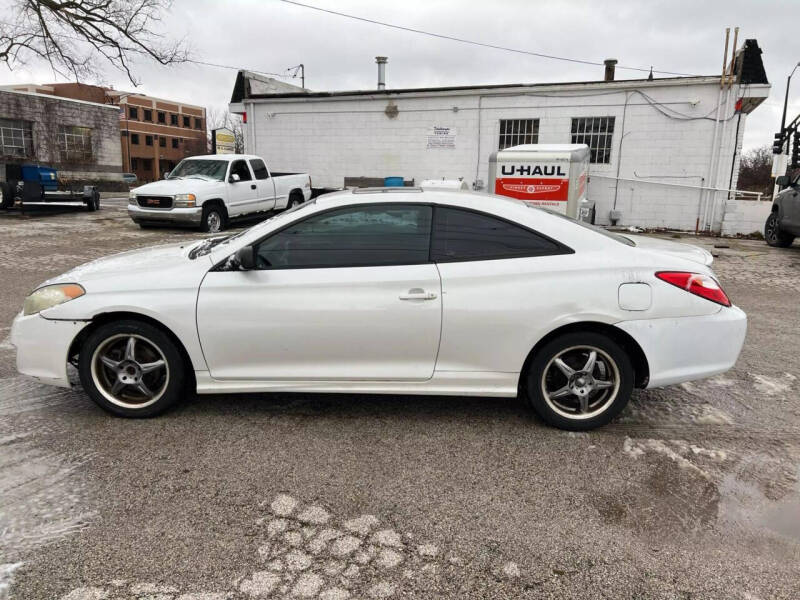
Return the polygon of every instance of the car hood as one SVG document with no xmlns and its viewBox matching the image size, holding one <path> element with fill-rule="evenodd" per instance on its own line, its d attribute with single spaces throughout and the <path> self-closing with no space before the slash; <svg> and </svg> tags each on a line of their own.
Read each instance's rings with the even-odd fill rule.
<svg viewBox="0 0 800 600">
<path fill-rule="evenodd" d="M 146 273 L 152 275 L 159 271 L 165 271 L 180 265 L 189 265 L 201 259 L 191 260 L 188 256 L 189 252 L 198 242 L 193 240 L 185 242 L 151 247 L 119 253 L 83 264 L 43 283 L 42 285 L 57 283 L 76 283 L 81 284 L 95 280 L 118 276 L 127 276 L 137 273 Z M 141 287 L 142 279 L 130 278 L 137 281 L 137 286 Z"/>
<path fill-rule="evenodd" d="M 658 238 L 623 234 L 635 243 L 637 248 L 682 259 L 687 260 L 707 266 L 711 265 L 713 261 L 713 257 L 711 253 L 697 246 L 675 242 Z"/>
<path fill-rule="evenodd" d="M 137 187 L 131 191 L 138 195 L 172 195 L 186 193 L 192 193 L 197 190 L 203 190 L 223 185 L 221 181 L 213 181 L 197 178 L 188 178 L 186 179 L 174 179 L 160 180 Z"/>
</svg>

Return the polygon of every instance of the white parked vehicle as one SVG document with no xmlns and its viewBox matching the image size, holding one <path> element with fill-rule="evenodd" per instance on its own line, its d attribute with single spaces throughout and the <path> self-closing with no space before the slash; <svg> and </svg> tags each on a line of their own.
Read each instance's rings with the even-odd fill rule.
<svg viewBox="0 0 800 600">
<path fill-rule="evenodd" d="M 68 386 L 67 361 L 77 365 L 83 387 L 94 401 L 113 414 L 132 417 L 157 415 L 180 398 L 187 384 L 201 394 L 270 391 L 465 395 L 511 397 L 522 394 L 547 423 L 567 429 L 587 429 L 607 423 L 624 408 L 634 387 L 657 387 L 715 375 L 733 367 L 745 339 L 746 315 L 729 302 L 710 268 L 711 255 L 702 249 L 673 242 L 617 235 L 514 200 L 468 192 L 389 188 L 332 193 L 280 214 L 234 236 L 126 252 L 86 264 L 42 284 L 27 299 L 10 333 L 20 372 L 57 386 Z"/>
<path fill-rule="evenodd" d="M 128 215 L 142 227 L 161 224 L 194 226 L 208 232 L 219 232 L 225 228 L 230 218 L 240 217 L 254 213 L 286 209 L 311 199 L 311 177 L 305 173 L 284 173 L 270 172 L 263 160 L 258 156 L 232 154 L 199 156 L 183 159 L 164 180 L 149 183 L 131 190 L 129 197 Z"/>
</svg>

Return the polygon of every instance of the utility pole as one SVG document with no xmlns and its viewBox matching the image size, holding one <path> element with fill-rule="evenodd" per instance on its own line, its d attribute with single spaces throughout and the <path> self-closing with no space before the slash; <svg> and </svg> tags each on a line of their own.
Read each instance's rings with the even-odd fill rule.
<svg viewBox="0 0 800 600">
<path fill-rule="evenodd" d="M 294 71 L 291 78 L 296 78 L 299 70 L 301 77 L 301 87 L 305 90 L 305 77 L 304 64 L 299 64 L 299 65 L 287 68 L 287 71 L 295 70 Z"/>
</svg>

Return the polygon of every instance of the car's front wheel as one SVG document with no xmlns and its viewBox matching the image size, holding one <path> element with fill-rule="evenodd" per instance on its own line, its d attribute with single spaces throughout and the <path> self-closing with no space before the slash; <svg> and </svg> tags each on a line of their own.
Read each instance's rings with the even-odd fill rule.
<svg viewBox="0 0 800 600">
<path fill-rule="evenodd" d="M 787 247 L 791 246 L 795 238 L 795 237 L 782 231 L 781 232 L 778 212 L 771 212 L 766 221 L 764 231 L 764 237 L 768 245 L 775 247 Z"/>
<path fill-rule="evenodd" d="M 161 413 L 178 400 L 183 389 L 184 375 L 184 365 L 181 355 L 174 342 L 161 330 L 147 323 L 133 320 L 125 320 L 100 326 L 89 335 L 82 346 L 79 357 L 79 374 L 83 388 L 101 408 L 116 415 L 126 417 L 151 417 Z"/>
<path fill-rule="evenodd" d="M 538 351 L 528 368 L 525 392 L 531 405 L 540 417 L 550 425 L 567 430 L 588 430 L 607 424 L 627 405 L 632 392 L 634 381 L 634 369 L 626 352 L 612 339 L 594 332 L 573 332 L 555 338 Z"/>
<path fill-rule="evenodd" d="M 226 223 L 226 211 L 218 205 L 213 204 L 211 205 L 204 205 L 201 218 L 201 227 L 202 231 L 212 233 L 217 233 L 225 229 Z"/>
</svg>

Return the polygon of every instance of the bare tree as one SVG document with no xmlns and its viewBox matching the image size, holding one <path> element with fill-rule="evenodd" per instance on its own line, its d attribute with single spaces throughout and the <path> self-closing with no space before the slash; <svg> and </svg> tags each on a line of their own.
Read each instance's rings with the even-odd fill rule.
<svg viewBox="0 0 800 600">
<path fill-rule="evenodd" d="M 183 62 L 189 58 L 185 41 L 167 42 L 156 32 L 162 13 L 170 8 L 170 0 L 16 0 L 0 22 L 0 61 L 12 69 L 32 58 L 46 60 L 56 73 L 79 80 L 97 76 L 96 57 L 101 57 L 125 73 L 133 85 L 139 85 L 131 68 L 132 59 L 144 57 L 165 65 Z"/>
<path fill-rule="evenodd" d="M 763 193 L 770 194 L 773 188 L 773 181 L 771 177 L 771 173 L 773 156 L 770 146 L 766 145 L 747 151 L 741 156 L 739 176 L 737 185 L 738 189 Z"/>
<path fill-rule="evenodd" d="M 206 110 L 207 118 L 209 144 L 211 141 L 211 131 L 215 129 L 226 128 L 232 131 L 234 136 L 235 153 L 244 153 L 244 141 L 243 126 L 241 116 L 232 114 L 229 110 L 223 110 L 213 107 Z"/>
</svg>

